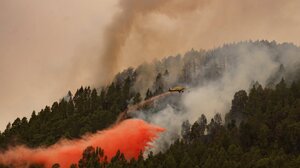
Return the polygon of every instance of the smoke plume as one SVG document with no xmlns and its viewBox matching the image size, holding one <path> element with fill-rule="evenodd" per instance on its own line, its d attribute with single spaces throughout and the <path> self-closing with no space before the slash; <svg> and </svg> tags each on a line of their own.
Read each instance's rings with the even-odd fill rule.
<svg viewBox="0 0 300 168">
<path fill-rule="evenodd" d="M 290 44 L 277 44 L 273 42 L 260 41 L 262 42 L 243 42 L 226 46 L 212 51 L 208 51 L 201 55 L 197 55 L 187 58 L 192 60 L 192 64 L 186 64 L 184 68 L 196 66 L 195 71 L 188 71 L 188 75 L 193 77 L 190 82 L 186 83 L 188 89 L 182 94 L 177 93 L 178 97 L 171 97 L 163 101 L 157 102 L 153 109 L 149 110 L 143 110 L 136 112 L 136 116 L 156 125 L 166 128 L 167 131 L 162 134 L 154 143 L 155 148 L 151 149 L 155 152 L 163 151 L 167 149 L 171 143 L 181 135 L 181 125 L 185 120 L 189 120 L 193 124 L 203 113 L 207 118 L 208 123 L 217 112 L 224 118 L 225 114 L 229 112 L 234 93 L 240 90 L 249 90 L 256 81 L 264 87 L 269 85 L 272 78 L 273 85 L 276 84 L 283 78 L 289 83 L 300 78 L 295 78 L 299 71 L 300 60 L 299 57 L 300 48 Z M 283 66 L 285 72 L 277 73 Z M 209 60 L 202 59 L 202 62 L 200 58 L 205 58 L 207 53 Z M 195 57 L 199 57 L 199 61 L 195 61 Z M 197 83 L 197 85 L 193 85 L 190 83 Z M 213 80 L 210 78 L 216 75 Z M 183 67 L 177 67 L 182 70 Z M 202 64 L 204 60 L 206 64 Z"/>
<path fill-rule="evenodd" d="M 196 1 L 191 1 L 187 3 L 183 0 L 168 0 L 164 1 L 156 0 L 148 1 L 150 0 L 123 0 L 119 2 L 120 10 L 121 10 L 114 18 L 112 23 L 108 27 L 105 33 L 106 37 L 105 39 L 106 45 L 102 59 L 102 62 L 104 73 L 105 74 L 112 78 L 119 69 L 120 65 L 119 66 L 120 57 L 122 53 L 122 50 L 131 34 L 131 33 L 136 26 L 139 26 L 141 20 L 145 16 L 155 13 L 167 15 L 169 17 L 177 17 L 182 14 L 193 11 L 201 5 L 199 4 L 204 5 L 206 0 Z M 142 34 L 147 32 L 138 32 Z M 145 38 L 146 42 L 148 40 L 146 36 Z"/>
<path fill-rule="evenodd" d="M 100 147 L 104 150 L 104 154 L 108 157 L 108 161 L 115 155 L 118 150 L 123 153 L 126 159 L 137 158 L 140 152 L 145 150 L 145 148 L 149 147 L 149 143 L 155 139 L 160 132 L 164 131 L 164 129 L 147 123 L 141 120 L 135 119 L 126 120 L 117 125 L 110 129 L 102 131 L 92 135 L 88 135 L 84 137 L 80 140 L 64 140 L 52 146 L 45 148 L 30 149 L 26 147 L 22 146 L 16 147 L 7 151 L 4 153 L 0 153 L 0 163 L 8 165 L 12 165 L 16 167 L 26 167 L 26 165 L 34 163 L 43 164 L 47 167 L 51 167 L 55 163 L 59 163 L 63 167 L 69 167 L 73 163 L 77 163 L 81 157 L 84 149 L 89 146 Z"/>
<path fill-rule="evenodd" d="M 299 45 L 300 27 L 300 1 L 296 0 L 229 0 L 223 1 L 211 0 L 92 0 L 88 2 L 77 0 L 63 0 L 59 2 L 31 0 L 24 2 L 16 0 L 2 0 L 0 6 L 0 37 L 0 79 L 2 83 L 0 101 L 0 110 L 2 121 L 0 125 L 2 131 L 8 122 L 20 116 L 30 116 L 33 109 L 38 110 L 63 96 L 69 90 L 73 91 L 82 85 L 91 85 L 96 87 L 108 83 L 116 72 L 130 66 L 137 66 L 143 62 L 161 58 L 173 54 L 182 53 L 192 48 L 210 49 L 228 42 L 233 42 L 250 39 L 254 40 L 259 39 L 275 40 L 279 42 L 292 42 Z"/>
<path fill-rule="evenodd" d="M 269 0 L 255 1 L 250 0 L 242 1 L 237 0 L 221 1 L 214 0 L 210 1 L 204 0 L 167 0 L 163 1 L 157 0 L 150 1 L 146 0 L 121 0 L 119 4 L 120 11 L 115 16 L 112 22 L 107 28 L 105 32 L 105 39 L 106 43 L 102 63 L 105 74 L 109 74 L 109 78 L 118 71 L 130 66 L 135 66 L 144 61 L 151 61 L 156 58 L 160 58 L 166 55 L 180 53 L 184 52 L 191 48 L 202 48 L 206 49 L 216 47 L 228 42 L 252 39 L 266 39 L 280 41 L 278 42 L 292 41 L 299 44 L 299 40 L 294 35 L 299 34 L 297 30 L 300 28 L 300 19 L 296 16 L 300 14 L 297 9 L 300 5 L 299 1 L 294 0 L 290 1 L 277 0 L 273 1 Z"/>
</svg>

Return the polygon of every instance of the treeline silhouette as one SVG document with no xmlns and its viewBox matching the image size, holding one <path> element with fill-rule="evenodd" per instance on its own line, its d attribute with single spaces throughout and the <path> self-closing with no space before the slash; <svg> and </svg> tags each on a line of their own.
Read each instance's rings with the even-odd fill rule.
<svg viewBox="0 0 300 168">
<path fill-rule="evenodd" d="M 194 86 L 198 86 L 205 82 L 218 80 L 228 68 L 234 68 L 240 55 L 239 47 L 250 51 L 257 50 L 262 50 L 270 55 L 274 61 L 280 65 L 277 72 L 266 81 L 268 87 L 264 88 L 257 83 L 253 87 L 248 93 L 242 90 L 237 92 L 234 96 L 231 109 L 223 122 L 219 114 L 212 120 L 208 122 L 205 116 L 201 116 L 197 122 L 191 124 L 187 121 L 182 124 L 182 139 L 178 139 L 166 153 L 151 154 L 144 160 L 142 154 L 139 159 L 128 162 L 124 160 L 124 156 L 119 152 L 109 164 L 109 161 L 100 163 L 97 161 L 105 159 L 100 148 L 95 149 L 91 147 L 84 151 L 82 160 L 72 166 L 75 167 L 188 167 L 300 167 L 299 149 L 300 143 L 300 82 L 291 82 L 300 78 L 299 68 L 283 66 L 281 60 L 285 58 L 297 58 L 300 48 L 290 43 L 279 44 L 274 41 L 261 41 L 248 41 L 230 44 L 226 44 L 222 47 L 207 51 L 201 50 L 192 50 L 183 55 L 171 56 L 151 64 L 143 64 L 135 69 L 130 68 L 116 75 L 114 81 L 108 86 L 98 90 L 87 87 L 82 87 L 77 90 L 74 95 L 70 92 L 60 101 L 54 102 L 52 106 L 47 106 L 39 112 L 33 112 L 30 118 L 19 118 L 8 124 L 6 128 L 0 135 L 0 150 L 5 151 L 8 147 L 23 144 L 30 147 L 49 146 L 64 138 L 70 139 L 79 138 L 87 132 L 95 132 L 106 128 L 114 123 L 120 113 L 125 110 L 128 105 L 140 102 L 143 98 L 148 99 L 166 90 L 170 87 L 180 84 Z M 283 75 L 287 81 L 280 80 Z M 32 165 L 38 167 L 43 165 Z"/>
<path fill-rule="evenodd" d="M 88 147 L 83 153 L 81 160 L 70 167 L 75 168 L 77 167 L 82 168 L 88 167 L 92 168 L 147 168 L 213 168 L 278 168 L 299 168 L 300 162 L 300 82 L 294 82 L 288 87 L 283 79 L 274 89 L 263 88 L 257 82 L 248 93 L 243 90 L 236 92 L 232 101 L 231 110 L 226 116 L 225 122 L 223 122 L 220 114 L 216 114 L 214 118 L 208 121 L 205 115 L 201 115 L 197 121 L 191 125 L 187 120 L 182 125 L 182 138 L 177 140 L 165 153 L 159 153 L 155 155 L 151 152 L 145 159 L 141 153 L 137 160 L 126 161 L 123 155 L 119 151 L 111 161 L 107 161 L 101 148 Z"/>
<path fill-rule="evenodd" d="M 129 91 L 132 84 L 131 79 L 128 77 L 122 85 L 113 83 L 106 88 L 103 88 L 98 94 L 96 89 L 92 89 L 89 87 L 82 87 L 75 92 L 74 97 L 70 91 L 67 96 L 58 102 L 54 102 L 51 107 L 47 106 L 38 113 L 33 112 L 29 120 L 25 117 L 21 119 L 17 118 L 14 122 L 8 124 L 4 132 L 0 134 L 0 148 L 3 150 L 8 148 L 8 146 L 13 146 L 21 144 L 29 147 L 48 146 L 53 144 L 62 138 L 72 139 L 81 137 L 85 133 L 89 132 L 93 133 L 97 131 L 106 128 L 114 123 L 119 113 L 123 111 L 127 106 L 128 100 L 133 99 L 134 103 L 141 101 L 140 94 Z"/>
</svg>

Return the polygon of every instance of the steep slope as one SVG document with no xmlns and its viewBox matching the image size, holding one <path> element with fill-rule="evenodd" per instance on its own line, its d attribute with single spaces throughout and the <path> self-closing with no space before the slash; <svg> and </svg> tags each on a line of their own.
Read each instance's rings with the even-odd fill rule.
<svg viewBox="0 0 300 168">
<path fill-rule="evenodd" d="M 69 92 L 67 96 L 58 102 L 53 103 L 51 107 L 47 106 L 37 114 L 33 112 L 31 118 L 18 118 L 11 124 L 9 123 L 5 131 L 0 134 L 0 146 L 4 151 L 10 146 L 15 146 L 21 144 L 31 147 L 46 146 L 54 144 L 62 138 L 72 139 L 79 138 L 88 132 L 93 133 L 108 127 L 115 122 L 120 113 L 124 111 L 128 105 L 132 105 L 165 92 L 170 87 L 182 85 L 188 88 L 186 93 L 170 95 L 154 102 L 150 107 L 146 107 L 130 114 L 130 117 L 140 118 L 167 129 L 153 145 L 152 152 L 157 153 L 163 151 L 167 151 L 172 143 L 182 136 L 181 124 L 187 120 L 193 123 L 204 113 L 208 121 L 214 118 L 218 112 L 217 118 L 224 118 L 226 113 L 231 112 L 226 116 L 239 124 L 244 118 L 243 113 L 235 113 L 235 108 L 230 106 L 232 98 L 237 90 L 243 89 L 247 91 L 254 85 L 258 88 L 257 81 L 268 88 L 276 88 L 276 84 L 283 78 L 288 86 L 299 79 L 300 48 L 292 44 L 287 43 L 279 44 L 275 42 L 261 41 L 250 41 L 224 45 L 219 48 L 207 51 L 202 50 L 198 51 L 193 49 L 182 56 L 171 56 L 159 61 L 143 64 L 136 68 L 130 68 L 116 75 L 114 80 L 109 86 L 96 90 L 89 87 L 82 87 L 73 95 Z M 256 104 L 249 107 L 256 108 Z"/>
</svg>

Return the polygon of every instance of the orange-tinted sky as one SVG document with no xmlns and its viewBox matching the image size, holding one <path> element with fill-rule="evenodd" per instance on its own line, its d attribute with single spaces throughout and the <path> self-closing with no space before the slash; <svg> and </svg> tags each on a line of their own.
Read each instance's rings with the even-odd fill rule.
<svg viewBox="0 0 300 168">
<path fill-rule="evenodd" d="M 24 1 L 18 0 L 0 0 L 0 127 L 2 131 L 8 122 L 13 120 L 17 117 L 29 116 L 33 110 L 39 111 L 44 105 L 49 105 L 66 94 L 68 90 L 74 90 L 82 85 L 99 86 L 100 83 L 106 82 L 110 77 L 105 76 L 102 72 L 112 71 L 114 73 L 129 66 L 135 66 L 144 61 L 148 61 L 172 54 L 182 53 L 191 48 L 211 48 L 221 45 L 225 42 L 262 39 L 275 40 L 282 42 L 293 42 L 300 45 L 300 1 L 296 0 L 198 0 L 120 0 L 120 5 L 117 0 L 91 0 L 87 1 L 77 0 L 28 0 Z M 102 64 L 113 66 L 109 68 Z"/>
<path fill-rule="evenodd" d="M 52 105 L 53 102 L 59 99 L 66 94 L 68 90 L 73 90 L 83 85 L 88 85 L 94 83 L 90 76 L 92 69 L 92 60 L 99 56 L 99 51 L 102 45 L 102 31 L 104 26 L 109 22 L 112 15 L 116 9 L 115 2 L 108 0 L 90 0 L 86 3 L 81 0 L 47 0 L 43 1 L 37 0 L 28 0 L 24 1 L 16 0 L 0 0 L 0 79 L 1 83 L 0 92 L 0 130 L 3 130 L 8 122 L 13 120 L 17 117 L 30 116 L 33 110 L 38 111 L 46 105 Z"/>
</svg>

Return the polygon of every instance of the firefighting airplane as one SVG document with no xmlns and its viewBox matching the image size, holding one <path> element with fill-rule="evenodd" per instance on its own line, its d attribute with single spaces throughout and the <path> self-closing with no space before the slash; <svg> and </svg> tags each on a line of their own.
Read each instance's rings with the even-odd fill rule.
<svg viewBox="0 0 300 168">
<path fill-rule="evenodd" d="M 172 92 L 177 92 L 181 93 L 184 92 L 185 88 L 186 87 L 179 86 L 175 86 L 177 87 L 169 88 L 169 90 L 167 91 Z"/>
</svg>

